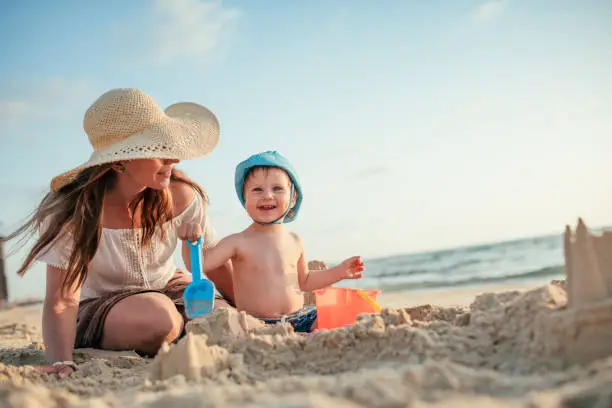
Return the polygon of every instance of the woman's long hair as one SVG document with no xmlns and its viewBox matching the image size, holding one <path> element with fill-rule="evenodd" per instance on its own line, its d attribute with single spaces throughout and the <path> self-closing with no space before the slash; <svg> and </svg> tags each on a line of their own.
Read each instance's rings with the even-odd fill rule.
<svg viewBox="0 0 612 408">
<path fill-rule="evenodd" d="M 80 287 L 87 277 L 89 265 L 96 253 L 102 232 L 101 217 L 105 194 L 115 186 L 117 179 L 117 174 L 110 163 L 89 168 L 80 172 L 76 179 L 56 192 L 49 192 L 43 199 L 31 218 L 17 230 L 6 237 L 7 241 L 25 233 L 32 234 L 39 231 L 39 236 L 17 273 L 22 276 L 36 259 L 38 255 L 50 245 L 61 234 L 70 233 L 72 249 L 68 262 L 67 271 L 62 286 L 63 291 L 67 291 L 71 288 Z M 141 214 L 140 218 L 142 231 L 141 243 L 143 248 L 149 245 L 157 228 L 173 218 L 173 206 L 171 194 L 168 189 L 158 190 L 147 188 L 129 204 L 130 213 L 135 214 L 137 208 L 141 205 Z M 201 187 L 178 170 L 172 169 L 171 179 L 189 184 L 207 202 L 206 194 Z"/>
</svg>

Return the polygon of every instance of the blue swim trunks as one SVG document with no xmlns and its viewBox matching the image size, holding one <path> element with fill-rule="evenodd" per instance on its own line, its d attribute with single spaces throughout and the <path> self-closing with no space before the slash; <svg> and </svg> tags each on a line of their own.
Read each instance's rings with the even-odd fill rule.
<svg viewBox="0 0 612 408">
<path fill-rule="evenodd" d="M 275 324 L 287 322 L 291 324 L 295 332 L 311 333 L 313 325 L 317 318 L 317 311 L 315 306 L 309 305 L 310 306 L 305 306 L 301 309 L 289 315 L 286 315 L 280 318 L 274 319 L 268 319 L 260 318 L 265 324 Z"/>
</svg>

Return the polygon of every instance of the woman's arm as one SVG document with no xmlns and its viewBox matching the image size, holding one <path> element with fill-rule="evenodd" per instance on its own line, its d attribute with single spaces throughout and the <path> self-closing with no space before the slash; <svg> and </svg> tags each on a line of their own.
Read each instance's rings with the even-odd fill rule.
<svg viewBox="0 0 612 408">
<path fill-rule="evenodd" d="M 206 211 L 208 207 L 207 202 L 204 201 L 196 210 L 194 216 L 186 220 L 179 228 L 178 235 L 179 239 L 183 240 L 181 251 L 182 258 L 185 266 L 191 273 L 190 256 L 190 248 L 185 240 L 195 241 L 199 237 L 204 238 L 204 247 L 214 247 L 219 243 L 215 241 L 215 234 Z M 230 260 L 215 268 L 209 268 L 206 272 L 207 277 L 214 283 L 216 288 L 225 299 L 234 304 L 233 283 L 233 268 L 232 261 Z M 170 184 L 175 187 L 172 191 L 175 202 L 181 199 L 186 203 L 197 199 L 200 203 L 200 198 L 196 196 L 192 187 L 182 182 Z M 203 257 L 202 262 L 206 263 L 206 256 L 203 248 Z"/>
<path fill-rule="evenodd" d="M 43 337 L 46 350 L 46 358 L 50 363 L 65 361 L 72 361 L 76 332 L 76 321 L 79 304 L 80 292 L 80 288 L 72 289 L 68 291 L 62 291 L 62 284 L 66 271 L 52 266 L 48 264 L 46 278 L 46 294 L 43 306 Z"/>
<path fill-rule="evenodd" d="M 233 267 L 231 259 L 220 263 L 211 267 L 207 254 L 220 243 L 213 243 L 209 249 L 202 249 L 202 262 L 204 271 L 201 271 L 206 275 L 208 279 L 212 281 L 219 292 L 233 306 L 235 303 L 233 288 Z M 182 247 L 182 259 L 187 269 L 192 273 L 190 261 L 190 249 L 187 242 L 183 240 Z"/>
</svg>

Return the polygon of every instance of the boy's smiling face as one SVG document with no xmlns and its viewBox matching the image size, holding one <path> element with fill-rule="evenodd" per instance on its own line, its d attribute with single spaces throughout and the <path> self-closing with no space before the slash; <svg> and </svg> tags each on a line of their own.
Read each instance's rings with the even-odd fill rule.
<svg viewBox="0 0 612 408">
<path fill-rule="evenodd" d="M 275 221 L 281 217 L 286 211 L 289 206 L 293 207 L 295 204 L 295 197 L 290 203 L 291 189 L 291 180 L 285 171 L 279 168 L 271 167 L 255 168 L 247 177 L 245 181 L 244 188 L 245 207 L 250 217 L 256 221 L 262 223 L 266 223 Z"/>
</svg>

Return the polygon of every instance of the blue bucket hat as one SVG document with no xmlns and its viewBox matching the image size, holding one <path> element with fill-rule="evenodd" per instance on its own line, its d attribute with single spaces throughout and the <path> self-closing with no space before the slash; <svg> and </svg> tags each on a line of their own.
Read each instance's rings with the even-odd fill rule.
<svg viewBox="0 0 612 408">
<path fill-rule="evenodd" d="M 289 207 L 285 214 L 278 220 L 272 223 L 286 222 L 285 223 L 292 222 L 297 216 L 302 202 L 303 194 L 296 172 L 288 160 L 276 151 L 266 151 L 251 156 L 237 165 L 235 173 L 235 189 L 241 204 L 245 207 L 244 190 L 244 184 L 246 176 L 251 168 L 263 166 L 280 168 L 286 171 L 292 183 L 291 197 L 290 199 L 292 202 L 294 195 L 294 191 L 297 192 L 297 200 L 291 212 Z M 284 221 L 280 221 L 284 218 Z"/>
</svg>

